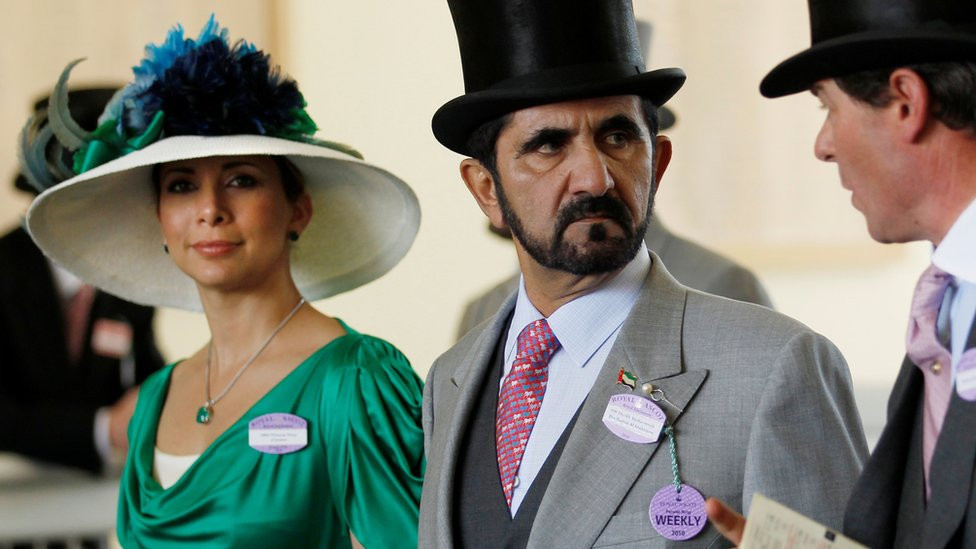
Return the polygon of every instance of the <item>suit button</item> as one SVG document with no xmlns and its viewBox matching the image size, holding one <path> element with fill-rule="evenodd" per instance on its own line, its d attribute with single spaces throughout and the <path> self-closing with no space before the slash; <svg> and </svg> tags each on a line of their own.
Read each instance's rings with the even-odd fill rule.
<svg viewBox="0 0 976 549">
<path fill-rule="evenodd" d="M 938 375 L 939 375 L 942 370 L 942 366 L 940 362 L 935 362 L 930 368 L 933 374 Z"/>
</svg>

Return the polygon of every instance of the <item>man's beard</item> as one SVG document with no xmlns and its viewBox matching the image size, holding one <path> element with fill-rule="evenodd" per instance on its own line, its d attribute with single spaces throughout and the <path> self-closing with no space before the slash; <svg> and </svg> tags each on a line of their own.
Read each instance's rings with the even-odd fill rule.
<svg viewBox="0 0 976 549">
<path fill-rule="evenodd" d="M 553 232 L 548 242 L 527 233 L 521 221 L 512 208 L 496 178 L 495 188 L 503 218 L 513 235 L 536 262 L 545 267 L 578 275 L 589 275 L 611 272 L 623 267 L 631 261 L 641 247 L 651 214 L 654 196 L 653 192 L 649 195 L 647 213 L 639 225 L 635 227 L 630 212 L 619 199 L 605 195 L 597 197 L 587 195 L 573 201 L 559 210 Z M 587 245 L 581 246 L 566 242 L 564 238 L 565 231 L 573 222 L 595 216 L 606 218 L 603 222 L 590 224 Z M 623 236 L 609 236 L 605 224 L 612 221 L 617 223 L 623 232 Z"/>
</svg>

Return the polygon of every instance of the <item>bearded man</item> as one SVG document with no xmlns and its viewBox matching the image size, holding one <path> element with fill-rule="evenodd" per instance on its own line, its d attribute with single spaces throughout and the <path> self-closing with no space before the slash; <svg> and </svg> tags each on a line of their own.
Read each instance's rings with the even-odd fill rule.
<svg viewBox="0 0 976 549">
<path fill-rule="evenodd" d="M 672 155 L 671 141 L 658 134 L 657 110 L 681 87 L 685 74 L 677 68 L 644 72 L 630 0 L 573 1 L 559 0 L 449 1 L 459 37 L 467 93 L 443 106 L 433 117 L 434 134 L 443 145 L 468 157 L 461 162 L 461 178 L 493 226 L 511 228 L 522 274 L 519 290 L 490 322 L 471 331 L 432 365 L 424 395 L 424 424 L 428 465 L 421 507 L 420 547 L 649 547 L 679 540 L 691 548 L 725 543 L 705 519 L 703 495 L 719 496 L 740 510 L 759 491 L 829 524 L 840 524 L 841 509 L 867 452 L 844 359 L 830 342 L 799 323 L 766 308 L 698 292 L 679 284 L 643 242 L 657 187 Z"/>
</svg>

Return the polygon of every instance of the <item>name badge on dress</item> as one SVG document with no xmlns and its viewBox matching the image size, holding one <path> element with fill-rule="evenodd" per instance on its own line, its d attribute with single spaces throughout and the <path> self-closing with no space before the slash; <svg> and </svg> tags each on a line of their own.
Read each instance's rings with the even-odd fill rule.
<svg viewBox="0 0 976 549">
<path fill-rule="evenodd" d="M 285 454 L 295 452 L 307 446 L 307 421 L 296 415 L 284 413 L 273 413 L 260 416 L 249 422 L 248 440 L 249 446 L 261 452 L 271 454 Z"/>
</svg>

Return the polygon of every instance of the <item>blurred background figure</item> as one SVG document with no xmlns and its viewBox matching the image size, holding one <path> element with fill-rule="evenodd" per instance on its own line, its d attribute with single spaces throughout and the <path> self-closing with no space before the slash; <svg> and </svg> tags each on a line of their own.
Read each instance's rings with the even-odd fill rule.
<svg viewBox="0 0 976 549">
<path fill-rule="evenodd" d="M 701 245 L 675 234 L 665 227 L 655 209 L 648 225 L 645 240 L 648 248 L 658 254 L 669 271 L 678 281 L 691 288 L 733 299 L 755 303 L 772 308 L 772 302 L 758 278 L 747 268 L 724 256 Z M 517 292 L 520 276 L 516 265 L 512 275 L 476 297 L 465 306 L 457 333 L 456 339 L 460 339 L 476 325 L 495 314 L 507 298 Z M 637 21 L 638 33 L 645 60 L 650 59 L 650 41 L 653 27 L 646 21 Z M 665 131 L 675 124 L 676 116 L 667 106 L 659 109 L 660 131 Z M 511 232 L 496 229 L 489 224 L 489 231 L 503 238 L 511 240 Z"/>
<path fill-rule="evenodd" d="M 134 410 L 139 384 L 164 363 L 153 338 L 154 309 L 134 304 L 89 286 L 45 257 L 21 225 L 0 237 L 0 328 L 0 430 L 0 458 L 6 451 L 5 463 L 22 465 L 18 482 L 4 485 L 4 499 L 14 502 L 23 494 L 44 503 L 56 522 L 61 515 L 65 530 L 0 547 L 104 547 L 104 533 L 95 529 L 87 532 L 74 526 L 92 521 L 85 505 L 96 511 L 112 504 L 116 476 L 127 451 L 127 427 Z M 115 92 L 113 88 L 89 88 L 70 91 L 68 100 L 73 117 L 86 129 L 94 129 L 100 112 Z M 21 172 L 13 182 L 18 190 L 35 196 L 60 180 L 31 181 Z M 47 97 L 34 104 L 34 132 L 47 132 Z M 60 148 L 50 146 L 41 162 L 62 163 Z M 109 475 L 111 480 L 90 478 L 49 464 Z"/>
<path fill-rule="evenodd" d="M 0 417 L 0 451 L 13 452 L 34 459 L 99 472 L 118 465 L 127 448 L 126 429 L 134 407 L 138 383 L 162 365 L 162 359 L 156 347 L 152 328 L 153 308 L 136 305 L 91 287 L 44 257 L 22 226 L 16 228 L 0 238 L 0 325 Z M 68 96 L 72 115 L 85 129 L 94 129 L 98 115 L 116 90 L 107 88 L 73 90 Z M 29 180 L 21 173 L 15 178 L 16 189 L 35 195 L 45 190 L 45 183 Z M 35 104 L 36 121 L 47 117 L 47 98 Z M 48 162 L 61 162 L 53 148 L 49 148 Z M 42 121 L 35 126 L 40 132 L 48 125 Z"/>
</svg>

